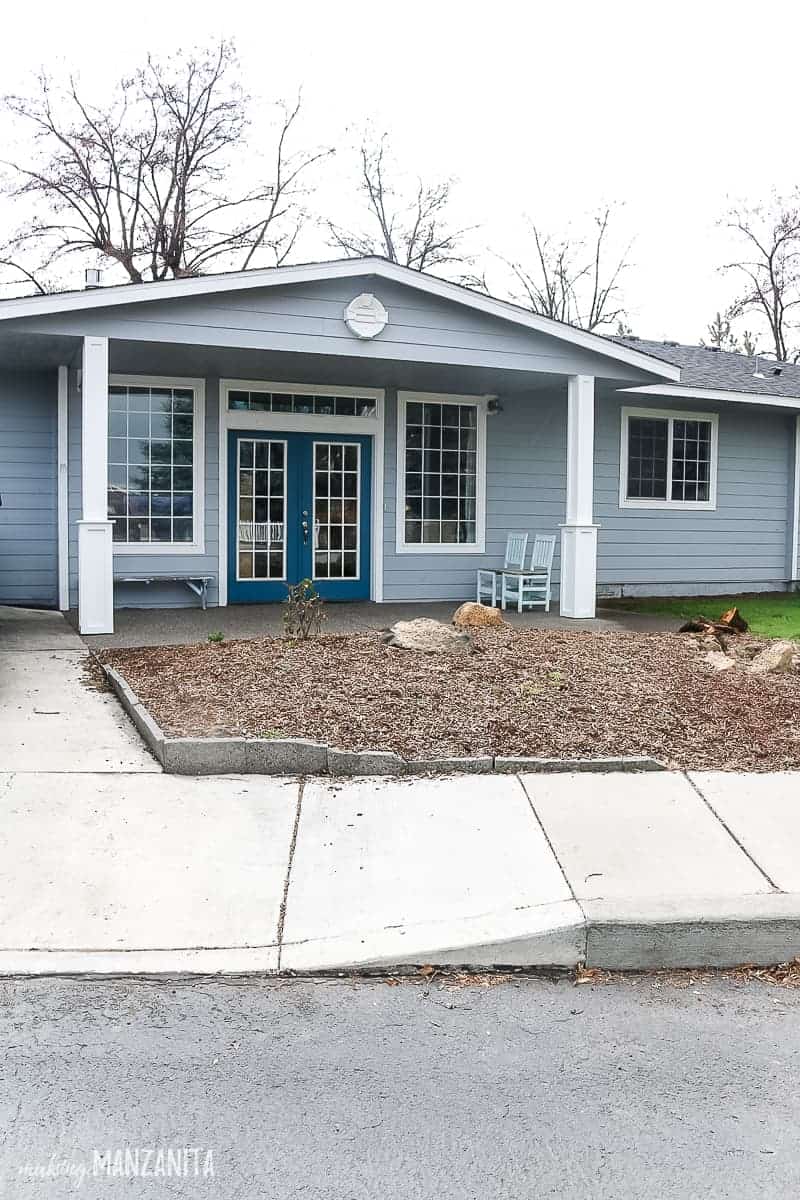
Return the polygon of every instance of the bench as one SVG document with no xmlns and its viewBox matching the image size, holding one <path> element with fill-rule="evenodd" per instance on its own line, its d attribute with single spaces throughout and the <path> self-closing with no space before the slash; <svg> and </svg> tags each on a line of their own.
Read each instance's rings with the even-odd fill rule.
<svg viewBox="0 0 800 1200">
<path fill-rule="evenodd" d="M 146 584 L 162 582 L 177 582 L 185 584 L 189 589 L 200 598 L 203 611 L 207 609 L 207 594 L 209 584 L 215 581 L 216 575 L 205 575 L 194 573 L 172 573 L 149 572 L 115 576 L 114 583 L 139 583 Z"/>
</svg>

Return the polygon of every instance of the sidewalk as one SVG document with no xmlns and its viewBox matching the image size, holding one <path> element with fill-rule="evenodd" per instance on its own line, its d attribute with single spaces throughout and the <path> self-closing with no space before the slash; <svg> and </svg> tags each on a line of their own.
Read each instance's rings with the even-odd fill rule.
<svg viewBox="0 0 800 1200">
<path fill-rule="evenodd" d="M 574 967 L 579 962 L 612 968 L 719 965 L 787 960 L 800 952 L 800 808 L 796 775 L 701 774 L 477 776 L 436 779 L 277 780 L 261 776 L 186 778 L 143 772 L 4 773 L 0 783 L 0 973 L 317 971 L 422 964 Z"/>
</svg>

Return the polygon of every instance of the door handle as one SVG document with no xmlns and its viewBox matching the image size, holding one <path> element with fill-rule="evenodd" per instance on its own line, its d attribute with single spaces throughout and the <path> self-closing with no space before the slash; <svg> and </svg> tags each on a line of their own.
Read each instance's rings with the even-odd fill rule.
<svg viewBox="0 0 800 1200">
<path fill-rule="evenodd" d="M 308 513 L 305 509 L 302 515 L 303 518 L 301 524 L 303 536 L 303 541 L 306 546 L 308 543 L 309 528 Z"/>
</svg>

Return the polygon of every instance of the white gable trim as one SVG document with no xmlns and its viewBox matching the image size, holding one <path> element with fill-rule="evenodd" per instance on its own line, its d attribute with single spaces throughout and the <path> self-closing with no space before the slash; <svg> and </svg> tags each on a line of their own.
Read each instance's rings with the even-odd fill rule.
<svg viewBox="0 0 800 1200">
<path fill-rule="evenodd" d="M 667 385 L 658 384 L 622 388 L 618 391 L 629 394 L 664 397 L 677 397 L 707 401 L 722 401 L 755 405 L 786 408 L 800 411 L 800 397 L 773 396 L 762 393 L 752 393 L 729 391 L 722 389 L 705 389 L 687 385 Z"/>
<path fill-rule="evenodd" d="M 463 305 L 493 317 L 508 321 L 668 380 L 680 380 L 680 369 L 653 356 L 613 342 L 605 338 L 527 311 L 507 301 L 498 300 L 465 287 L 374 257 L 246 271 L 138 284 L 127 284 L 76 292 L 11 299 L 0 303 L 0 320 L 91 310 L 163 299 L 167 300 L 291 284 L 317 282 L 333 279 L 374 276 L 417 289 L 431 295 Z"/>
</svg>

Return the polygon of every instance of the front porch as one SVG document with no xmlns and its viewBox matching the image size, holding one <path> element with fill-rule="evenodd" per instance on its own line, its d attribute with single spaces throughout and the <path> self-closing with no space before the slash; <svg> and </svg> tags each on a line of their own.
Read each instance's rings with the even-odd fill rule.
<svg viewBox="0 0 800 1200">
<path fill-rule="evenodd" d="M 82 636 L 91 649 L 106 649 L 206 643 L 211 634 L 222 633 L 225 641 L 283 636 L 282 607 L 275 603 L 228 606 L 204 611 L 199 607 L 175 609 L 125 608 L 116 610 L 114 633 Z M 397 621 L 426 617 L 447 623 L 451 620 L 456 604 L 452 602 L 411 603 L 401 602 L 343 602 L 327 604 L 323 629 L 324 635 L 345 635 L 384 630 Z M 510 625 L 522 629 L 649 632 L 658 633 L 674 629 L 677 623 L 668 616 L 639 614 L 616 609 L 599 609 L 595 618 L 578 619 L 561 616 L 557 607 L 547 615 L 539 609 L 521 614 L 509 609 L 504 615 Z M 68 617 L 77 626 L 77 613 L 74 609 Z"/>
</svg>

